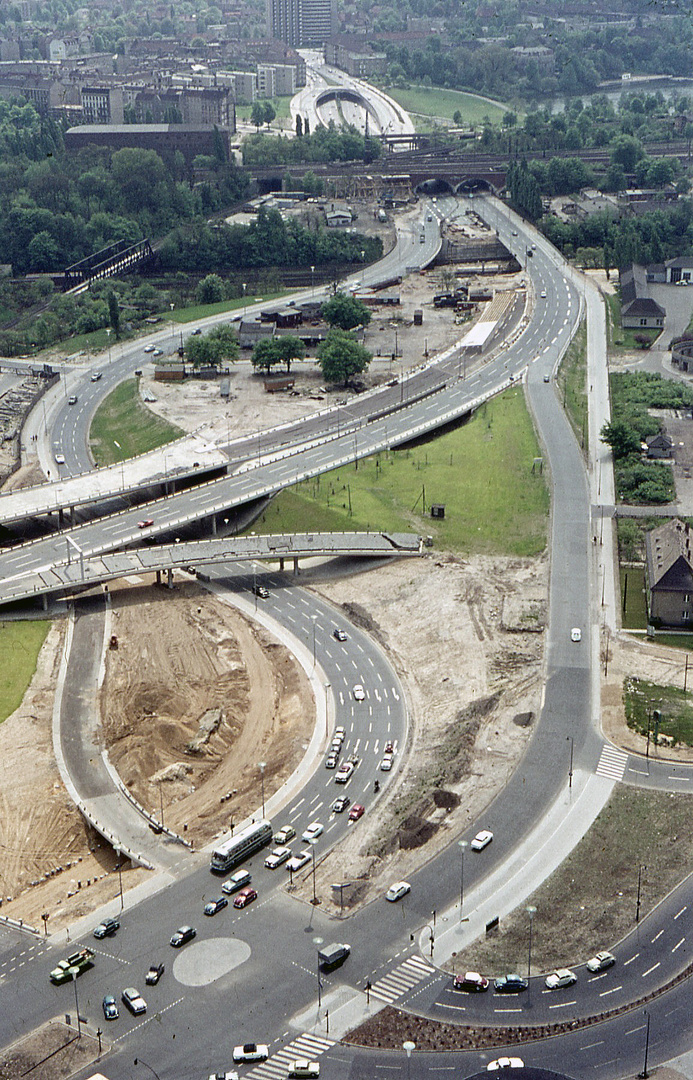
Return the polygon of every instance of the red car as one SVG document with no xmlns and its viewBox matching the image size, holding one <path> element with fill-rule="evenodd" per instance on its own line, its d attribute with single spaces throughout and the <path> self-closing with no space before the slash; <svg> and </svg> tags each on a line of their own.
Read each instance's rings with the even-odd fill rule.
<svg viewBox="0 0 693 1080">
<path fill-rule="evenodd" d="M 249 904 L 257 898 L 257 892 L 252 886 L 247 886 L 240 890 L 234 900 L 234 908 L 243 908 Z"/>
<path fill-rule="evenodd" d="M 349 820 L 354 821 L 358 820 L 365 812 L 365 807 L 360 804 L 353 804 L 353 805 L 349 813 Z"/>
<path fill-rule="evenodd" d="M 154 523 L 153 519 L 146 519 L 138 522 L 138 527 L 142 529 L 153 525 Z"/>
</svg>

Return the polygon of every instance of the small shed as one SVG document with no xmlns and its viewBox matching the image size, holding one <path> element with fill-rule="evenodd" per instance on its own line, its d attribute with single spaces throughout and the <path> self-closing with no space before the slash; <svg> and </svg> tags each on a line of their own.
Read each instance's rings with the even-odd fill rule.
<svg viewBox="0 0 693 1080">
<path fill-rule="evenodd" d="M 274 337 L 274 323 L 262 323 L 259 321 L 244 321 L 243 319 L 239 325 L 239 344 L 241 348 L 253 348 L 257 342 L 264 339 Z"/>
<path fill-rule="evenodd" d="M 276 313 L 276 325 L 279 328 L 294 327 L 301 325 L 303 320 L 302 312 L 295 307 L 291 306 L 284 309 Z"/>
</svg>

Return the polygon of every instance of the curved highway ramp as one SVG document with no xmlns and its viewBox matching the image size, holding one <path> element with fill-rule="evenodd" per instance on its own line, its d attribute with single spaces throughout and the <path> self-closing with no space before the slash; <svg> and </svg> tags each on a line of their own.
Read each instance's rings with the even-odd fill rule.
<svg viewBox="0 0 693 1080">
<path fill-rule="evenodd" d="M 423 552 L 424 540 L 416 534 L 395 533 L 348 532 L 344 533 L 313 533 L 236 537 L 144 547 L 86 558 L 75 544 L 72 556 L 64 562 L 11 578 L 0 580 L 0 605 L 42 596 L 45 604 L 50 594 L 58 596 L 80 592 L 105 582 L 132 575 L 168 573 L 169 581 L 175 568 L 195 568 L 202 565 L 253 560 L 278 562 L 281 571 L 289 561 L 297 573 L 300 559 L 316 557 L 338 557 L 379 558 L 420 556 Z"/>
</svg>

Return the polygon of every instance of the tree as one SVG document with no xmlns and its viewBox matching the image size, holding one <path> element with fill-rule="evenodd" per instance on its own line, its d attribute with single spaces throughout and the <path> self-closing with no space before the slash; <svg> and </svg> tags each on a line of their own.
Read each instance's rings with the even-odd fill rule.
<svg viewBox="0 0 693 1080">
<path fill-rule="evenodd" d="M 238 358 L 239 352 L 239 342 L 235 330 L 230 325 L 222 325 L 212 329 L 207 336 L 214 344 L 216 351 L 216 363 L 220 363 L 223 361 L 234 363 Z"/>
<path fill-rule="evenodd" d="M 457 127 L 461 127 L 463 120 L 462 114 L 459 109 L 454 111 L 452 118 L 453 124 Z"/>
<path fill-rule="evenodd" d="M 117 296 L 113 289 L 109 289 L 107 298 L 109 317 L 109 323 L 114 333 L 117 341 L 120 337 L 120 310 Z"/>
<path fill-rule="evenodd" d="M 276 347 L 276 340 L 272 338 L 264 338 L 257 342 L 253 349 L 251 361 L 255 369 L 265 370 L 268 374 L 274 365 L 280 362 Z"/>
<path fill-rule="evenodd" d="M 611 447 L 615 460 L 620 460 L 633 453 L 640 453 L 640 434 L 623 421 L 612 421 L 603 426 L 600 433 L 601 440 Z"/>
<path fill-rule="evenodd" d="M 263 121 L 267 126 L 268 130 L 276 115 L 276 111 L 270 101 L 265 101 L 262 103 L 263 109 Z"/>
<path fill-rule="evenodd" d="M 300 139 L 303 135 L 303 122 L 299 113 L 296 116 L 295 128 L 296 132 L 296 137 Z"/>
<path fill-rule="evenodd" d="M 342 382 L 346 387 L 350 378 L 365 371 L 372 358 L 372 354 L 355 340 L 351 334 L 336 327 L 332 327 L 329 331 L 327 337 L 320 347 L 318 353 L 322 374 L 326 381 L 333 382 Z"/>
<path fill-rule="evenodd" d="M 277 347 L 276 351 L 279 360 L 286 364 L 287 373 L 290 373 L 291 363 L 295 360 L 302 360 L 305 356 L 305 347 L 302 341 L 294 335 L 287 335 L 274 339 L 274 343 Z"/>
<path fill-rule="evenodd" d="M 615 165 L 620 165 L 626 173 L 633 172 L 635 166 L 644 153 L 642 146 L 639 140 L 632 136 L 628 135 L 619 135 L 611 141 L 611 163 Z"/>
<path fill-rule="evenodd" d="M 208 274 L 199 284 L 196 292 L 199 303 L 204 304 L 218 303 L 224 299 L 224 284 L 222 279 L 216 274 Z"/>
<path fill-rule="evenodd" d="M 252 106 L 251 113 L 251 121 L 258 130 L 264 121 L 264 112 L 263 103 L 259 101 L 255 101 Z"/>
<path fill-rule="evenodd" d="M 333 297 L 322 306 L 322 316 L 329 325 L 347 331 L 359 325 L 365 326 L 370 322 L 371 316 L 369 309 L 360 301 L 352 296 L 338 291 Z"/>
</svg>

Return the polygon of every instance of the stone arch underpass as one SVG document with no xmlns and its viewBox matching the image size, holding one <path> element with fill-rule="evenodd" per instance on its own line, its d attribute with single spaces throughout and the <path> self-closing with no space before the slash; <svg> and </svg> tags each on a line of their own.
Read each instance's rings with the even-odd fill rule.
<svg viewBox="0 0 693 1080">
<path fill-rule="evenodd" d="M 449 179 L 442 176 L 432 176 L 425 179 L 418 179 L 412 175 L 412 185 L 416 195 L 433 196 L 481 194 L 492 194 L 497 195 L 503 185 L 501 177 L 494 176 L 493 180 L 485 176 L 475 175 L 468 175 L 462 178 L 457 177 Z"/>
</svg>

